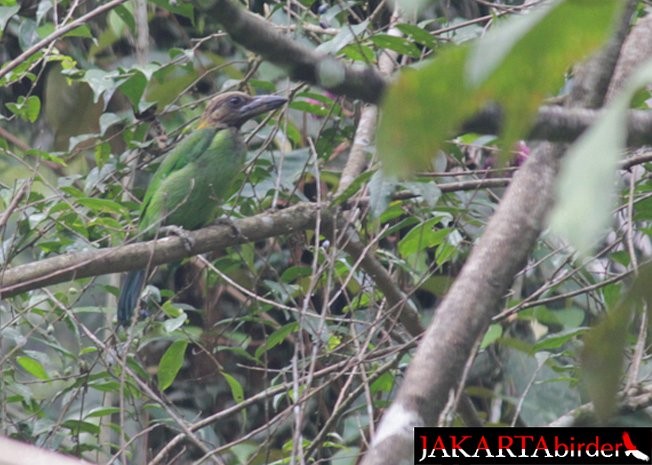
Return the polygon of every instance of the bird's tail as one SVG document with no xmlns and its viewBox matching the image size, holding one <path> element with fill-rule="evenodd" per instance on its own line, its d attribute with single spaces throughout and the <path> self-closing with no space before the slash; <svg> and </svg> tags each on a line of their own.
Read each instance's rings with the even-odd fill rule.
<svg viewBox="0 0 652 465">
<path fill-rule="evenodd" d="M 125 326 L 129 325 L 140 295 L 145 278 L 145 270 L 136 270 L 128 273 L 122 287 L 118 303 L 117 314 L 119 324 Z"/>
</svg>

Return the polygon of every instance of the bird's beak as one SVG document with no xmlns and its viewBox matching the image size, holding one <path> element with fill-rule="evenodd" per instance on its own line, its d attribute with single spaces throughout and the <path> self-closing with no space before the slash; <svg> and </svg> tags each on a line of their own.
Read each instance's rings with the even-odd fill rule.
<svg viewBox="0 0 652 465">
<path fill-rule="evenodd" d="M 239 119 L 243 122 L 258 115 L 275 109 L 281 106 L 287 102 L 287 99 L 283 97 L 271 95 L 254 96 L 250 102 L 239 109 L 240 115 Z"/>
</svg>

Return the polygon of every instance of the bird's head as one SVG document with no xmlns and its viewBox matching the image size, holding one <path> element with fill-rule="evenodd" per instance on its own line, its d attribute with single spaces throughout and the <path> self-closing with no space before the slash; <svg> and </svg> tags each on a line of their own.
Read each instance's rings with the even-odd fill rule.
<svg viewBox="0 0 652 465">
<path fill-rule="evenodd" d="M 232 127 L 237 129 L 248 120 L 260 114 L 277 108 L 287 102 L 286 98 L 272 95 L 252 96 L 242 92 L 227 92 L 218 95 L 210 101 L 201 118 L 199 124 L 199 128 L 211 127 L 224 128 Z"/>
</svg>

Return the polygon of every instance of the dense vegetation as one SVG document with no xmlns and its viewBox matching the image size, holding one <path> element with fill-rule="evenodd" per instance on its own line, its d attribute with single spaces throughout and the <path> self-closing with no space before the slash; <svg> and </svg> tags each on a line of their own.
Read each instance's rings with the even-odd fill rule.
<svg viewBox="0 0 652 465">
<path fill-rule="evenodd" d="M 0 435 L 100 463 L 187 464 L 358 463 L 368 450 L 392 450 L 384 464 L 405 456 L 389 405 L 417 408 L 423 423 L 465 425 L 649 424 L 648 308 L 651 301 L 652 197 L 648 82 L 652 82 L 652 65 L 631 68 L 651 56 L 648 1 L 516 1 L 345 2 L 204 0 L 0 1 Z M 149 179 L 168 150 L 191 131 L 208 100 L 223 90 L 288 96 L 289 103 L 280 110 L 245 126 L 249 160 L 218 216 L 231 220 L 197 231 L 192 254 L 178 237 L 143 243 L 134 237 L 140 204 Z M 142 318 L 129 328 L 116 327 L 115 308 L 123 271 L 146 266 L 151 274 L 141 300 Z M 380 427 L 387 444 L 370 442 Z M 364 464 L 380 463 L 367 453 Z"/>
</svg>

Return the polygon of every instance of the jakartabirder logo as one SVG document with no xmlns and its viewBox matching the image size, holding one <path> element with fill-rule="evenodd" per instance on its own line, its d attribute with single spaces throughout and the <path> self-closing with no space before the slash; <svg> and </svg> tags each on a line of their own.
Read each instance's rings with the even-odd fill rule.
<svg viewBox="0 0 652 465">
<path fill-rule="evenodd" d="M 414 431 L 414 463 L 419 465 L 474 464 L 482 465 L 491 464 L 511 464 L 532 465 L 580 463 L 584 465 L 622 465 L 651 463 L 652 428 L 509 428 L 505 427 L 469 428 L 435 428 L 417 427 Z"/>
</svg>

